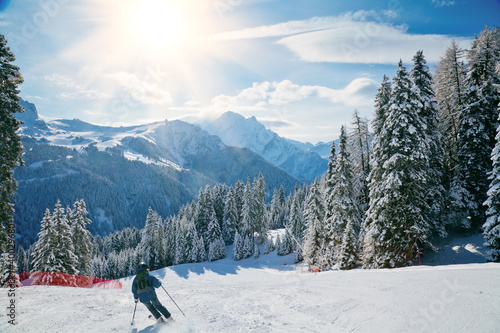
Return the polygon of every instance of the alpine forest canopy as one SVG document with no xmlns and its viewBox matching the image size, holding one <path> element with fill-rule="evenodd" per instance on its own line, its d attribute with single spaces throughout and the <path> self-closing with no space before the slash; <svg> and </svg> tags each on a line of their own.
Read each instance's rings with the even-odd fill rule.
<svg viewBox="0 0 500 333">
<path fill-rule="evenodd" d="M 217 260 L 230 256 L 236 261 L 268 254 L 274 251 L 279 255 L 295 254 L 295 262 L 304 262 L 317 270 L 402 267 L 417 263 L 420 257 L 438 250 L 436 245 L 442 238 L 484 233 L 485 244 L 491 251 L 489 260 L 500 262 L 500 28 L 487 26 L 475 37 L 469 50 L 462 49 L 454 42 L 446 49 L 433 73 L 427 63 L 424 50 L 417 50 L 410 65 L 399 62 L 392 79 L 384 75 L 374 101 L 374 118 L 370 121 L 354 110 L 352 123 L 341 128 L 339 141 L 332 142 L 327 172 L 311 184 L 298 184 L 287 193 L 283 186 L 267 189 L 263 174 L 231 184 L 211 184 L 199 189 L 197 200 L 185 203 L 174 216 L 162 216 L 150 207 L 145 213 L 144 228 L 126 227 L 106 235 L 92 235 L 85 229 L 91 224 L 84 200 L 78 200 L 65 210 L 59 201 L 52 213 L 47 209 L 42 221 L 38 241 L 28 249 L 19 248 L 17 265 L 24 270 L 53 270 L 112 278 L 132 275 L 142 260 L 148 262 L 152 270 L 172 265 Z M 23 81 L 16 67 L 7 64 L 13 60 L 2 38 L 2 99 L 2 123 L 10 129 L 12 146 L 2 141 L 2 236 L 5 244 L 5 226 L 13 212 L 8 200 L 16 186 L 11 171 L 19 162 L 20 143 L 15 133 L 18 124 L 11 115 L 19 111 L 16 85 Z"/>
</svg>

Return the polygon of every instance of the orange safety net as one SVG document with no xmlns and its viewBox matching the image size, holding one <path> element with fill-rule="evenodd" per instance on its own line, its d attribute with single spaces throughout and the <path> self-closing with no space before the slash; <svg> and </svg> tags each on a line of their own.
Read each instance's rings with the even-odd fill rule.
<svg viewBox="0 0 500 333">
<path fill-rule="evenodd" d="M 122 289 L 122 283 L 118 281 L 109 279 L 104 279 L 93 277 L 89 277 L 70 275 L 58 272 L 24 272 L 19 275 L 22 286 L 41 285 L 62 286 L 86 288 L 101 288 Z"/>
</svg>

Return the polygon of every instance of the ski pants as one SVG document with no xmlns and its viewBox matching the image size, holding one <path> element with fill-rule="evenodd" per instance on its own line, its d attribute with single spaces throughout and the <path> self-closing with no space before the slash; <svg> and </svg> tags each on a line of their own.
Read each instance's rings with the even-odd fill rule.
<svg viewBox="0 0 500 333">
<path fill-rule="evenodd" d="M 154 298 L 154 299 L 148 302 L 142 303 L 145 305 L 155 318 L 155 319 L 159 319 L 162 314 L 167 320 L 171 315 L 167 309 L 159 302 L 158 298 Z"/>
</svg>

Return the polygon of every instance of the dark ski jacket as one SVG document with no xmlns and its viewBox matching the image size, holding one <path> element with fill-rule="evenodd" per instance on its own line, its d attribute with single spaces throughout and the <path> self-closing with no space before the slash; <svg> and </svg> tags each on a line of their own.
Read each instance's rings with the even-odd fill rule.
<svg viewBox="0 0 500 333">
<path fill-rule="evenodd" d="M 161 286 L 161 282 L 155 277 L 151 275 L 147 274 L 148 284 L 149 286 L 143 289 L 138 289 L 137 276 L 134 279 L 132 285 L 132 292 L 134 296 L 134 299 L 139 299 L 143 303 L 147 303 L 157 298 L 156 291 L 155 293 L 155 288 L 159 288 Z M 146 268 L 138 268 L 138 274 L 142 270 L 146 273 Z"/>
</svg>

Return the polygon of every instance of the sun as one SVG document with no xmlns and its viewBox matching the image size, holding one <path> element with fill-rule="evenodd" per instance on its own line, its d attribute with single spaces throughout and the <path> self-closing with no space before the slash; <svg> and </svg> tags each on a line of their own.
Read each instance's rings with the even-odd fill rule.
<svg viewBox="0 0 500 333">
<path fill-rule="evenodd" d="M 189 12 L 181 0 L 138 0 L 129 3 L 126 13 L 124 23 L 127 33 L 124 37 L 130 39 L 129 41 L 148 50 L 174 51 L 178 50 L 190 42 L 194 37 L 194 23 L 189 16 Z"/>
</svg>

